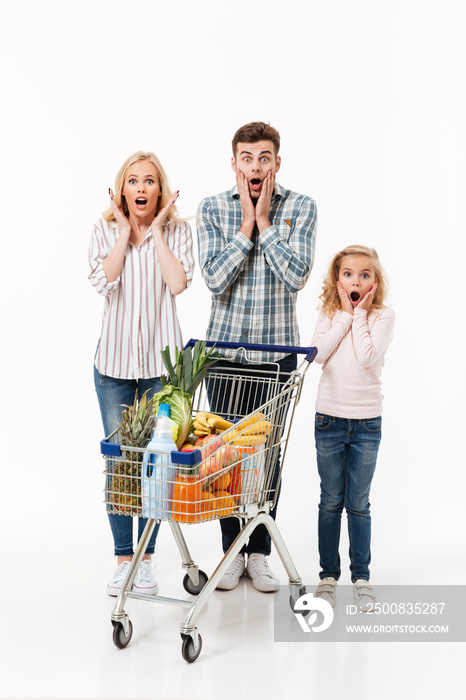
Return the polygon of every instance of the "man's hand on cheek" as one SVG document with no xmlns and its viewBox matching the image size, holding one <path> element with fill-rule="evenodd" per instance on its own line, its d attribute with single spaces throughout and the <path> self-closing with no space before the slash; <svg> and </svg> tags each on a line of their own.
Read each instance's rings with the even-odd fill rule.
<svg viewBox="0 0 466 700">
<path fill-rule="evenodd" d="M 238 169 L 236 172 L 236 177 L 237 183 L 243 215 L 243 221 L 240 230 L 246 236 L 251 239 L 254 227 L 256 217 L 255 216 L 255 209 L 249 191 L 249 184 L 243 173 Z"/>
<path fill-rule="evenodd" d="M 259 233 L 261 233 L 270 226 L 270 212 L 271 200 L 274 192 L 275 184 L 275 172 L 271 169 L 263 180 L 261 192 L 256 205 L 256 210 L 255 212 Z"/>
</svg>

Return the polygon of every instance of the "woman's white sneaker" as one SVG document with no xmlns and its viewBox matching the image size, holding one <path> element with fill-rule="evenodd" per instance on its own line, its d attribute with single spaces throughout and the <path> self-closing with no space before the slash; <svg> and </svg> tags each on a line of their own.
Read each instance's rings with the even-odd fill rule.
<svg viewBox="0 0 466 700">
<path fill-rule="evenodd" d="M 121 587 L 126 576 L 131 562 L 129 561 L 125 561 L 118 566 L 107 586 L 107 594 L 111 596 L 116 596 L 120 593 Z"/>
<path fill-rule="evenodd" d="M 142 561 L 137 570 L 133 585 L 133 589 L 135 592 L 144 593 L 150 595 L 154 595 L 158 592 L 158 587 L 153 574 L 150 560 L 147 559 Z"/>
</svg>

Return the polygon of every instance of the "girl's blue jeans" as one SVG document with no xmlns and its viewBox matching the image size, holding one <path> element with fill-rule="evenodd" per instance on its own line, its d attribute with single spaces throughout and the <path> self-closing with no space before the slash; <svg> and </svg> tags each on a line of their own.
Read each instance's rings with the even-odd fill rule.
<svg viewBox="0 0 466 700">
<path fill-rule="evenodd" d="M 114 378 L 101 374 L 94 365 L 94 380 L 101 413 L 105 437 L 111 434 L 121 421 L 122 405 L 133 405 L 136 389 L 139 400 L 147 389 L 150 397 L 162 389 L 160 378 L 130 380 Z M 133 517 L 109 513 L 108 516 L 114 540 L 114 553 L 118 556 L 133 556 Z M 153 554 L 155 549 L 155 543 L 160 523 L 157 523 L 146 550 L 145 554 Z M 138 518 L 138 542 L 148 520 L 143 518 Z"/>
<path fill-rule="evenodd" d="M 348 523 L 350 567 L 352 582 L 361 579 L 369 580 L 369 566 L 371 558 L 370 544 L 371 540 L 371 521 L 369 496 L 372 479 L 374 474 L 381 435 L 381 417 L 366 419 L 344 419 L 316 413 L 315 420 L 315 435 L 318 467 L 321 483 L 321 496 L 319 505 L 318 526 L 319 551 L 321 571 L 320 578 L 332 577 L 338 580 L 341 573 L 339 546 L 342 510 L 346 508 Z"/>
</svg>

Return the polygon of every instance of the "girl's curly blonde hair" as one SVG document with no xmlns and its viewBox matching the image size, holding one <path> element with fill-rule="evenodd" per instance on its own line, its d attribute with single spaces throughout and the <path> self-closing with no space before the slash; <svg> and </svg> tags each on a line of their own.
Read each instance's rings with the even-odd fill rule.
<svg viewBox="0 0 466 700">
<path fill-rule="evenodd" d="M 318 308 L 330 318 L 332 318 L 336 310 L 341 308 L 341 303 L 337 287 L 337 283 L 343 259 L 348 256 L 353 255 L 362 255 L 368 257 L 372 264 L 376 278 L 377 288 L 372 305 L 371 310 L 383 308 L 383 304 L 388 292 L 388 281 L 385 273 L 380 263 L 378 255 L 375 249 L 360 245 L 351 245 L 341 251 L 334 256 L 329 265 L 328 271 L 323 283 L 323 290 L 320 296 L 322 303 Z"/>
</svg>

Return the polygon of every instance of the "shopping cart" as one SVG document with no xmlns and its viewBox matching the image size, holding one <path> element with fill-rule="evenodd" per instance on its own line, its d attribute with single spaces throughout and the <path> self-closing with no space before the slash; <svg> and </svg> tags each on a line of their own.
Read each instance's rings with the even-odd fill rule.
<svg viewBox="0 0 466 700">
<path fill-rule="evenodd" d="M 215 343 L 216 347 L 229 349 L 249 360 L 249 353 L 259 351 L 302 354 L 305 358 L 294 372 L 284 373 L 275 362 L 260 371 L 252 363 L 230 368 L 224 359 L 210 370 L 193 403 L 193 417 L 204 420 L 206 431 L 210 428 L 213 433 L 191 451 L 158 452 L 147 460 L 148 449 L 120 445 L 118 431 L 101 442 L 101 450 L 105 460 L 105 500 L 108 512 L 149 518 L 111 614 L 114 644 L 119 648 L 127 647 L 134 629 L 124 606 L 128 598 L 187 607 L 188 611 L 180 627 L 183 659 L 194 662 L 201 652 L 202 640 L 195 623 L 202 609 L 224 574 L 255 528 L 262 524 L 267 528 L 289 578 L 291 606 L 305 591 L 303 585 L 274 519 L 269 515 L 276 503 L 290 430 L 296 406 L 300 398 L 304 377 L 317 352 L 316 348 L 307 348 L 229 343 Z M 183 586 L 187 593 L 198 597 L 193 601 L 143 594 L 132 590 L 134 579 L 156 524 L 167 519 L 179 550 L 185 572 Z M 241 520 L 241 531 L 210 578 L 194 563 L 181 530 L 181 524 L 197 524 L 226 517 L 235 517 Z M 177 471 L 167 466 L 170 458 Z M 197 342 L 191 339 L 187 347 Z"/>
</svg>

